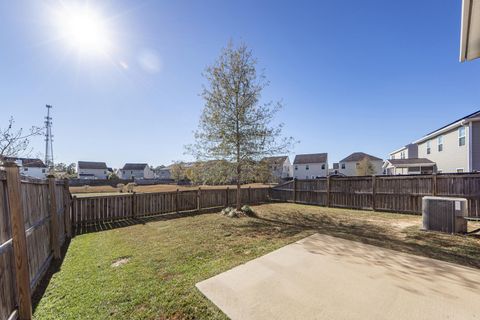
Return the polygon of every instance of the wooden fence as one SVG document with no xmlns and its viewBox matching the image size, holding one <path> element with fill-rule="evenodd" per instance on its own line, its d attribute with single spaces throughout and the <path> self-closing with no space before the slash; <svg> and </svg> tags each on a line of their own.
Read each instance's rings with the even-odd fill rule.
<svg viewBox="0 0 480 320">
<path fill-rule="evenodd" d="M 45 180 L 32 180 L 20 179 L 18 168 L 7 164 L 4 172 L 0 171 L 0 319 L 28 319 L 31 315 L 31 294 L 35 289 L 53 259 L 60 258 L 60 248 L 64 242 L 71 234 L 71 225 L 69 217 L 70 205 L 70 194 L 68 190 L 68 183 L 64 181 L 56 181 L 52 178 Z"/>
<path fill-rule="evenodd" d="M 61 258 L 60 248 L 67 238 L 72 236 L 74 227 L 82 232 L 82 227 L 107 222 L 112 222 L 177 212 L 199 212 L 203 210 L 212 210 L 234 205 L 236 201 L 236 189 L 205 189 L 155 193 L 128 194 L 88 197 L 71 197 L 67 181 L 56 181 L 52 178 L 45 180 L 21 180 L 17 166 L 5 164 L 5 172 L 0 171 L 0 319 L 30 319 L 32 310 L 31 303 L 31 294 L 48 268 L 52 260 Z M 271 188 L 244 188 L 241 195 L 243 203 L 255 204 L 272 201 L 292 202 L 325 206 L 411 213 L 421 213 L 421 200 L 423 196 L 432 195 L 468 198 L 470 216 L 480 217 L 480 174 L 444 174 L 439 175 L 352 177 L 340 177 L 309 180 L 296 180 Z"/>
<path fill-rule="evenodd" d="M 168 213 L 189 212 L 218 209 L 235 205 L 236 201 L 236 189 L 228 189 L 206 189 L 151 193 L 137 193 L 103 196 L 81 197 L 73 197 L 72 212 L 72 224 L 77 228 L 99 223 L 159 215 Z M 269 188 L 243 188 L 241 194 L 243 203 L 253 204 L 264 203 L 268 201 L 269 192 Z"/>
<path fill-rule="evenodd" d="M 407 176 L 376 176 L 354 177 L 331 177 L 312 180 L 294 180 L 270 189 L 270 199 L 274 201 L 292 202 L 332 207 L 362 209 L 420 214 L 422 210 L 422 196 L 431 196 L 460 197 L 468 199 L 469 205 L 469 217 L 480 217 L 480 174 L 476 173 L 462 174 L 415 175 Z"/>
</svg>

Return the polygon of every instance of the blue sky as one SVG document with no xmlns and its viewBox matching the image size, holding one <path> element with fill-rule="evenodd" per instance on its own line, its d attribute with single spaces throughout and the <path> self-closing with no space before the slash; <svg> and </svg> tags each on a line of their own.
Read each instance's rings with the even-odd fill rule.
<svg viewBox="0 0 480 320">
<path fill-rule="evenodd" d="M 271 83 L 264 95 L 264 100 L 282 100 L 285 107 L 278 115 L 278 121 L 285 123 L 285 133 L 301 141 L 291 153 L 328 152 L 330 162 L 337 161 L 355 151 L 362 151 L 385 158 L 389 152 L 445 124 L 480 108 L 479 89 L 480 61 L 458 63 L 461 1 L 234 1 L 92 1 L 90 5 L 107 18 L 113 49 L 108 56 L 81 55 L 58 37 L 59 27 L 50 13 L 60 4 L 55 1 L 0 1 L 0 90 L 1 126 L 5 126 L 9 116 L 14 116 L 19 126 L 41 125 L 47 104 L 53 105 L 55 160 L 68 163 L 83 160 L 106 161 L 110 166 L 119 167 L 126 162 L 147 162 L 155 166 L 190 157 L 184 154 L 184 145 L 191 142 L 203 105 L 200 93 L 204 81 L 201 74 L 207 65 L 212 63 L 229 40 L 245 42 L 250 46 Z M 35 154 L 44 152 L 43 140 L 39 137 L 32 142 Z"/>
</svg>

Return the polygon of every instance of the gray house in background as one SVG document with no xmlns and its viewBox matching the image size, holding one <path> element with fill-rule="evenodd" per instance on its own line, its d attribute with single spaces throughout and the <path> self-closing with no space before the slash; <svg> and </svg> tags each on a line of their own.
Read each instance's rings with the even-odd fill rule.
<svg viewBox="0 0 480 320">
<path fill-rule="evenodd" d="M 147 163 L 126 163 L 120 170 L 121 178 L 124 179 L 150 179 L 154 178 L 154 173 L 148 165 Z"/>
<path fill-rule="evenodd" d="M 109 171 L 107 166 L 105 162 L 78 161 L 78 172 L 77 174 L 79 179 L 107 179 Z"/>
<path fill-rule="evenodd" d="M 171 166 L 169 166 L 160 168 L 154 170 L 155 177 L 158 179 L 166 180 L 170 180 L 171 178 Z"/>
</svg>

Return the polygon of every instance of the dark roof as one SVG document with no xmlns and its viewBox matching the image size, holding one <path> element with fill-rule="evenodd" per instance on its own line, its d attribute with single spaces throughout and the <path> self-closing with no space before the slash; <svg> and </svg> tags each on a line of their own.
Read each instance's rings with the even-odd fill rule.
<svg viewBox="0 0 480 320">
<path fill-rule="evenodd" d="M 424 136 L 427 136 L 445 128 L 458 122 L 462 120 L 468 119 L 480 116 L 480 110 L 478 110 L 466 116 L 456 120 L 444 126 L 429 133 Z"/>
<path fill-rule="evenodd" d="M 147 165 L 148 167 L 148 164 L 144 163 L 127 163 L 123 166 L 122 170 L 144 170 Z"/>
<path fill-rule="evenodd" d="M 333 169 L 339 169 L 339 163 L 333 163 Z"/>
<path fill-rule="evenodd" d="M 288 156 L 273 156 L 269 157 L 264 157 L 262 160 L 262 162 L 267 162 L 271 164 L 282 164 L 286 161 L 287 157 Z"/>
<path fill-rule="evenodd" d="M 315 154 L 302 154 L 296 155 L 294 160 L 294 164 L 301 164 L 320 163 L 326 163 L 327 161 L 327 153 L 319 153 Z"/>
<path fill-rule="evenodd" d="M 45 168 L 47 167 L 42 160 L 41 160 L 37 158 L 26 158 L 10 157 L 6 157 L 5 160 L 7 161 L 11 161 L 15 162 L 17 161 L 21 161 L 23 167 L 38 167 Z"/>
<path fill-rule="evenodd" d="M 362 152 L 354 152 L 345 158 L 339 161 L 342 162 L 347 162 L 360 161 L 364 159 L 364 158 L 368 158 L 370 160 L 378 160 L 382 161 L 383 160 L 379 158 Z"/>
<path fill-rule="evenodd" d="M 107 169 L 107 166 L 105 162 L 98 162 L 82 161 L 78 161 L 78 169 Z"/>
<path fill-rule="evenodd" d="M 394 166 L 398 167 L 404 165 L 417 165 L 421 164 L 425 165 L 425 164 L 434 166 L 435 164 L 436 163 L 426 158 L 409 158 L 407 159 L 388 159 L 387 161 L 389 162 Z"/>
</svg>

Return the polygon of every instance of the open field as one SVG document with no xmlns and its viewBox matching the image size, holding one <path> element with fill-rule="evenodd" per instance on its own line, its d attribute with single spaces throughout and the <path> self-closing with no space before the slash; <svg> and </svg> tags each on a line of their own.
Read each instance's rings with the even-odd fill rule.
<svg viewBox="0 0 480 320">
<path fill-rule="evenodd" d="M 178 190 L 195 190 L 199 188 L 206 189 L 224 189 L 228 187 L 233 189 L 237 187 L 234 185 L 223 185 L 213 186 L 209 185 L 195 186 L 184 186 L 173 184 L 160 184 L 158 185 L 149 185 L 135 186 L 134 191 L 138 193 L 168 192 Z M 93 196 L 98 194 L 103 195 L 117 194 L 120 193 L 120 189 L 114 187 L 108 186 L 83 186 L 79 187 L 70 187 L 70 192 L 75 195 Z M 242 185 L 242 188 L 246 188 L 250 187 L 254 188 L 265 187 L 271 187 L 271 185 L 257 183 L 248 184 Z"/>
<path fill-rule="evenodd" d="M 106 231 L 81 235 L 73 238 L 60 271 L 53 275 L 44 295 L 35 310 L 35 318 L 40 319 L 168 319 L 226 319 L 225 315 L 206 299 L 195 287 L 196 283 L 279 248 L 316 232 L 391 249 L 453 262 L 480 269 L 480 237 L 453 235 L 420 231 L 421 216 L 328 208 L 291 204 L 268 204 L 254 207 L 259 217 L 253 218 L 230 219 L 218 214 L 209 214 L 179 217 L 175 216 L 145 220 L 144 223 Z M 470 229 L 479 228 L 478 224 L 470 224 Z"/>
</svg>

